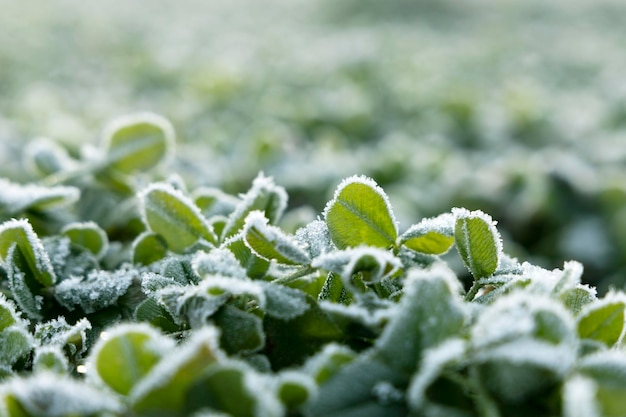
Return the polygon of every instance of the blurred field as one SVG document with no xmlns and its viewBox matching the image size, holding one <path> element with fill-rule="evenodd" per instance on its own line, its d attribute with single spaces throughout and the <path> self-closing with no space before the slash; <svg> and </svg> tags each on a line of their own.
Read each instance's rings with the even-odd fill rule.
<svg viewBox="0 0 626 417">
<path fill-rule="evenodd" d="M 0 0 L 0 175 L 24 182 L 33 178 L 21 156 L 29 140 L 43 135 L 58 141 L 76 154 L 98 142 L 102 126 L 113 117 L 140 110 L 151 110 L 170 118 L 179 133 L 177 157 L 171 170 L 180 173 L 191 188 L 201 185 L 219 186 L 230 192 L 243 192 L 260 169 L 289 190 L 292 208 L 310 206 L 318 214 L 341 178 L 357 173 L 374 177 L 388 193 L 403 229 L 422 217 L 435 215 L 457 206 L 484 210 L 498 220 L 508 252 L 549 268 L 561 266 L 564 260 L 575 258 L 585 263 L 585 279 L 605 290 L 610 285 L 623 287 L 626 282 L 626 53 L 625 2 L 616 0 L 531 1 L 493 0 L 444 1 L 377 0 L 271 0 L 104 2 L 69 0 L 38 2 Z"/>
</svg>

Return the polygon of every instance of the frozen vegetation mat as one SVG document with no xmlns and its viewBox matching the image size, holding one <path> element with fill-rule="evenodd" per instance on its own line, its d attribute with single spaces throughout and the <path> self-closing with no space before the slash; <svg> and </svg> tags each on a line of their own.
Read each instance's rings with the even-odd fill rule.
<svg viewBox="0 0 626 417">
<path fill-rule="evenodd" d="M 456 208 L 405 224 L 395 217 L 392 198 L 369 176 L 351 176 L 340 181 L 322 211 L 310 222 L 289 208 L 287 191 L 271 177 L 259 173 L 244 194 L 234 195 L 215 187 L 190 188 L 179 175 L 163 175 L 174 151 L 175 131 L 166 119 L 148 112 L 116 119 L 105 128 L 102 139 L 84 159 L 72 157 L 53 141 L 38 141 L 25 157 L 41 177 L 35 184 L 2 180 L 0 195 L 0 417 L 97 416 L 296 417 L 513 416 L 618 417 L 626 412 L 625 294 L 615 289 L 600 297 L 594 288 L 582 283 L 583 265 L 573 260 L 552 271 L 508 256 L 495 221 L 482 211 Z M 459 262 L 472 279 L 466 289 L 451 264 Z"/>
</svg>

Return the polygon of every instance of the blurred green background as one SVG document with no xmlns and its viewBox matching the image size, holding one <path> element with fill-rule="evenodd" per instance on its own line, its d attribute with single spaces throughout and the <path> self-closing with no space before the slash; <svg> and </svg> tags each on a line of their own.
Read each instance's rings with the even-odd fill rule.
<svg viewBox="0 0 626 417">
<path fill-rule="evenodd" d="M 622 0 L 469 0 L 461 2 L 449 0 L 247 0 L 59 1 L 49 2 L 0 0 L 0 175 L 23 183 L 34 178 L 22 156 L 29 140 L 45 135 L 78 155 L 98 143 L 103 125 L 114 117 L 146 109 L 171 119 L 178 133 L 177 156 L 169 170 L 178 172 L 192 188 L 202 185 L 218 186 L 231 193 L 243 192 L 261 169 L 289 190 L 291 208 L 306 207 L 303 212 L 318 215 L 340 179 L 356 173 L 372 176 L 388 193 L 402 229 L 424 217 L 448 211 L 453 205 L 483 210 L 499 221 L 507 252 L 550 269 L 572 258 L 585 264 L 585 281 L 598 285 L 601 291 L 626 284 L 626 89 L 626 3 Z"/>
</svg>

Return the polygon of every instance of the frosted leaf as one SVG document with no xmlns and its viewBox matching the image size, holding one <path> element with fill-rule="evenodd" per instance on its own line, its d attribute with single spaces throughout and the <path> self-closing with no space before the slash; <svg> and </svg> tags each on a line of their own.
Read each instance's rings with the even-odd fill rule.
<svg viewBox="0 0 626 417">
<path fill-rule="evenodd" d="M 333 199 L 329 201 L 324 210 L 323 215 L 328 227 L 332 240 L 337 247 L 341 249 L 363 245 L 386 248 L 395 245 L 398 229 L 397 223 L 387 196 L 382 189 L 370 178 L 363 176 L 354 176 L 343 180 L 336 189 Z"/>
<path fill-rule="evenodd" d="M 496 224 L 491 217 L 479 210 L 471 212 L 463 208 L 453 208 L 452 213 L 456 219 L 454 235 L 457 248 L 465 265 L 476 279 L 486 277 L 492 275 L 498 268 L 502 251 L 502 241 L 500 235 L 495 226 Z"/>
<path fill-rule="evenodd" d="M 215 327 L 205 327 L 195 331 L 189 339 L 169 355 L 167 360 L 162 360 L 134 387 L 129 396 L 131 401 L 133 410 L 139 414 L 159 411 L 173 413 L 181 413 L 187 390 L 210 366 L 225 359 L 223 352 L 219 348 L 219 333 Z"/>
<path fill-rule="evenodd" d="M 617 350 L 608 350 L 589 355 L 581 359 L 578 368 L 578 372 L 585 377 L 591 378 L 594 383 L 596 404 L 602 416 L 622 416 L 626 407 L 626 356 L 623 351 Z"/>
<path fill-rule="evenodd" d="M 579 375 L 575 375 L 566 381 L 563 387 L 562 401 L 563 417 L 601 417 L 600 411 L 595 399 L 597 391 L 597 387 L 593 380 Z"/>
<path fill-rule="evenodd" d="M 466 311 L 458 295 L 458 281 L 450 270 L 442 266 L 438 265 L 426 271 L 418 270 L 410 270 L 405 281 L 404 293 L 383 332 L 376 342 L 376 350 L 381 358 L 392 367 L 402 372 L 410 372 L 418 366 L 423 350 L 433 347 L 458 334 L 465 322 Z"/>
<path fill-rule="evenodd" d="M 271 177 L 265 177 L 261 172 L 254 180 L 251 189 L 246 193 L 240 196 L 241 200 L 229 217 L 222 234 L 223 238 L 228 238 L 235 235 L 242 229 L 245 219 L 251 211 L 258 210 L 264 212 L 270 223 L 275 224 L 279 221 L 287 205 L 288 196 L 284 188 L 276 185 Z"/>
<path fill-rule="evenodd" d="M 124 173 L 130 173 L 140 170 L 147 170 L 159 164 L 173 152 L 175 137 L 174 129 L 170 122 L 161 116 L 146 112 L 126 116 L 115 119 L 106 126 L 103 133 L 103 147 L 106 153 L 107 163 L 114 169 Z"/>
<path fill-rule="evenodd" d="M 41 346 L 36 348 L 33 360 L 33 371 L 37 373 L 48 371 L 62 375 L 68 373 L 69 369 L 69 364 L 60 346 L 53 345 L 49 346 Z"/>
<path fill-rule="evenodd" d="M 483 310 L 476 323 L 472 328 L 472 340 L 475 347 L 480 350 L 492 346 L 528 337 L 546 341 L 552 344 L 566 344 L 570 346 L 575 346 L 575 326 L 572 316 L 565 310 L 561 304 L 551 299 L 530 294 L 523 294 L 519 293 L 503 297 L 497 300 L 490 306 Z"/>
<path fill-rule="evenodd" d="M 73 276 L 82 276 L 91 271 L 99 268 L 99 262 L 95 255 L 87 249 L 73 244 L 68 237 L 58 235 L 50 237 L 47 237 L 42 240 L 45 250 L 48 254 L 56 276 L 62 278 Z"/>
<path fill-rule="evenodd" d="M 424 219 L 418 223 L 412 226 L 399 237 L 399 243 L 415 251 L 427 254 L 438 255 L 444 254 L 450 249 L 454 242 L 454 228 L 455 218 L 450 212 L 437 217 Z"/>
<path fill-rule="evenodd" d="M 436 380 L 446 367 L 463 361 L 466 356 L 468 347 L 466 341 L 459 339 L 451 339 L 433 348 L 426 350 L 420 366 L 412 379 L 407 391 L 408 401 L 413 410 L 418 410 L 424 407 L 427 401 L 426 394 L 428 387 Z"/>
<path fill-rule="evenodd" d="M 230 416 L 280 417 L 285 415 L 285 409 L 278 400 L 270 379 L 258 373 L 242 362 L 229 360 L 211 366 L 195 385 L 189 395 L 196 400 L 195 405 L 225 412 Z"/>
<path fill-rule="evenodd" d="M 77 168 L 78 164 L 77 161 L 71 158 L 67 150 L 54 141 L 48 138 L 37 138 L 26 145 L 24 152 L 25 158 L 25 162 L 34 173 L 46 176 L 54 174 L 63 171 L 71 171 Z"/>
<path fill-rule="evenodd" d="M 205 278 L 198 286 L 198 291 L 213 295 L 228 294 L 235 297 L 242 296 L 251 299 L 260 309 L 265 309 L 267 305 L 267 301 L 265 291 L 261 285 L 261 281 L 243 280 L 220 276 L 215 275 Z"/>
<path fill-rule="evenodd" d="M 266 300 L 265 311 L 267 315 L 284 320 L 290 320 L 302 315 L 309 309 L 306 293 L 296 289 L 273 283 L 260 281 L 259 283 L 263 289 Z"/>
<path fill-rule="evenodd" d="M 610 292 L 604 298 L 595 301 L 585 306 L 580 312 L 578 316 L 578 334 L 581 339 L 590 339 L 604 343 L 609 347 L 614 346 L 623 336 L 625 329 L 626 296 L 622 293 Z"/>
<path fill-rule="evenodd" d="M 16 325 L 19 327 L 25 327 L 29 324 L 21 318 L 21 313 L 17 311 L 17 309 L 13 301 L 6 298 L 4 294 L 0 293 L 0 332 L 6 328 L 10 326 Z"/>
<path fill-rule="evenodd" d="M 163 237 L 156 233 L 145 231 L 136 237 L 133 242 L 131 250 L 132 252 L 132 262 L 138 264 L 149 265 L 166 257 L 168 249 L 167 247 L 167 243 Z"/>
<path fill-rule="evenodd" d="M 391 253 L 385 250 L 373 247 L 358 247 L 333 252 L 319 256 L 312 261 L 311 266 L 339 274 L 347 285 L 351 285 L 351 279 L 354 274 L 358 272 L 364 272 L 364 281 L 369 282 L 377 282 L 386 277 L 393 276 L 402 266 L 401 261 Z"/>
<path fill-rule="evenodd" d="M 56 373 L 42 372 L 27 378 L 14 378 L 3 384 L 0 390 L 4 398 L 10 397 L 19 403 L 28 415 L 42 417 L 63 417 L 73 415 L 98 415 L 106 413 L 119 413 L 123 412 L 122 406 L 115 397 L 81 382 Z"/>
<path fill-rule="evenodd" d="M 195 272 L 192 263 L 192 255 L 184 255 L 182 256 L 172 256 L 165 259 L 162 263 L 161 274 L 166 277 L 171 278 L 183 285 L 199 283 L 199 277 Z"/>
<path fill-rule="evenodd" d="M 151 272 L 141 274 L 141 284 L 142 290 L 146 295 L 150 295 L 161 289 L 168 287 L 174 287 L 182 285 L 181 283 L 171 278 L 166 277 L 160 274 L 155 273 Z"/>
<path fill-rule="evenodd" d="M 269 261 L 273 260 L 281 264 L 294 265 L 306 265 L 310 263 L 310 259 L 308 255 L 299 245 L 296 240 L 285 234 L 279 227 L 268 225 L 268 220 L 261 211 L 253 211 L 246 217 L 244 225 L 243 232 L 244 241 L 249 248 L 260 257 Z"/>
<path fill-rule="evenodd" d="M 210 219 L 215 216 L 227 216 L 231 214 L 239 203 L 240 199 L 225 193 L 221 190 L 217 188 L 201 187 L 195 190 L 194 190 L 191 196 L 194 202 L 199 208 L 204 216 L 208 219 Z"/>
<path fill-rule="evenodd" d="M 11 182 L 4 178 L 0 178 L 0 215 L 5 215 L 0 217 L 7 217 L 18 214 L 30 209 L 47 210 L 64 206 L 74 203 L 79 199 L 80 193 L 79 189 L 75 187 L 65 186 L 44 187 L 39 185 L 31 184 L 22 185 Z"/>
<path fill-rule="evenodd" d="M 162 236 L 167 243 L 169 249 L 175 252 L 181 253 L 202 239 L 212 244 L 217 242 L 216 236 L 197 206 L 185 195 L 168 184 L 164 183 L 153 183 L 139 195 L 141 212 L 143 221 L 150 230 Z"/>
<path fill-rule="evenodd" d="M 230 304 L 228 304 L 219 309 L 212 317 L 212 322 L 221 329 L 220 340 L 220 346 L 227 354 L 234 355 L 249 354 L 261 350 L 265 345 L 266 341 L 265 334 L 263 330 L 263 321 L 256 315 L 242 310 Z"/>
<path fill-rule="evenodd" d="M 320 301 L 319 304 L 323 311 L 331 317 L 336 324 L 348 334 L 356 328 L 365 333 L 371 333 L 373 336 L 378 334 L 383 326 L 390 318 L 395 311 L 391 302 L 386 308 L 378 308 L 373 311 L 361 305 L 355 303 L 348 305 L 332 302 L 324 301 Z"/>
<path fill-rule="evenodd" d="M 13 219 L 5 222 L 0 225 L 0 258 L 6 261 L 10 249 L 14 244 L 18 248 L 26 264 L 36 280 L 45 286 L 50 286 L 54 284 L 57 278 L 55 274 L 49 257 L 41 241 L 35 233 L 31 225 L 28 221 L 23 219 L 17 220 Z"/>
<path fill-rule="evenodd" d="M 363 354 L 345 365 L 333 376 L 319 387 L 319 392 L 315 399 L 306 409 L 306 415 L 325 416 L 367 416 L 407 416 L 408 414 L 404 404 L 395 402 L 391 403 L 387 402 L 388 398 L 381 402 L 375 396 L 376 391 L 375 387 L 381 387 L 388 392 L 392 391 L 390 387 L 398 389 L 406 384 L 405 376 L 393 368 L 378 360 L 372 354 Z"/>
<path fill-rule="evenodd" d="M 106 307 L 115 304 L 120 297 L 124 295 L 137 275 L 135 271 L 124 269 L 114 271 L 107 271 L 103 270 L 90 272 L 85 278 L 75 277 L 68 278 L 55 287 L 55 297 L 59 303 L 72 312 L 77 307 L 81 307 L 84 312 L 88 314 L 93 313 Z"/>
<path fill-rule="evenodd" d="M 332 251 L 336 249 L 330 237 L 330 233 L 325 222 L 321 220 L 316 220 L 309 223 L 296 231 L 295 238 L 298 243 L 307 250 L 310 258 L 315 258 Z"/>
<path fill-rule="evenodd" d="M 597 292 L 595 288 L 588 285 L 585 285 L 580 284 L 575 287 L 568 290 L 562 291 L 559 297 L 567 308 L 574 314 L 578 314 L 584 306 L 592 302 L 598 298 L 596 296 Z"/>
<path fill-rule="evenodd" d="M 330 378 L 340 370 L 344 366 L 354 360 L 357 354 L 348 347 L 331 342 L 323 347 L 318 353 L 307 360 L 302 368 L 313 377 L 317 384 L 321 384 Z"/>
<path fill-rule="evenodd" d="M 84 353 L 88 349 L 87 340 L 87 336 L 86 332 L 92 328 L 91 324 L 86 318 L 82 318 L 72 325 L 68 324 L 64 317 L 60 317 L 46 322 L 37 323 L 34 330 L 34 335 L 37 341 L 40 346 L 48 346 L 69 347 L 69 351 L 72 355 Z"/>
<path fill-rule="evenodd" d="M 13 244 L 9 250 L 7 257 L 7 265 L 8 285 L 13 297 L 24 314 L 32 319 L 38 319 L 42 318 L 41 311 L 43 304 L 43 298 L 39 295 L 33 294 L 30 287 L 29 282 L 35 285 L 33 278 L 29 275 L 25 274 L 22 270 L 27 268 L 25 259 L 18 247 L 17 244 Z"/>
<path fill-rule="evenodd" d="M 13 365 L 19 359 L 29 354 L 34 346 L 34 343 L 32 337 L 26 329 L 14 325 L 7 328 L 0 332 L 0 365 L 9 366 Z"/>
<path fill-rule="evenodd" d="M 128 323 L 107 329 L 107 338 L 100 338 L 95 345 L 89 358 L 90 367 L 95 373 L 88 375 L 94 380 L 106 385 L 119 394 L 128 395 L 131 391 L 157 364 L 162 358 L 174 349 L 175 343 L 169 338 L 156 331 L 153 327 L 140 323 Z"/>
<path fill-rule="evenodd" d="M 245 269 L 241 265 L 235 256 L 229 249 L 217 248 L 208 252 L 199 252 L 192 258 L 192 265 L 193 269 L 198 276 L 202 278 L 208 275 L 220 275 L 234 278 L 245 279 L 248 277 Z"/>
<path fill-rule="evenodd" d="M 66 236 L 71 240 L 73 244 L 78 245 L 87 249 L 95 255 L 97 259 L 101 259 L 105 254 L 108 248 L 108 238 L 105 231 L 100 228 L 95 222 L 74 222 L 63 227 L 60 232 L 62 235 Z"/>
<path fill-rule="evenodd" d="M 247 276 L 253 279 L 259 279 L 265 277 L 266 274 L 270 266 L 270 262 L 265 259 L 259 257 L 255 254 L 252 251 L 246 244 L 243 239 L 243 234 L 238 234 L 227 239 L 222 246 L 232 252 L 235 257 L 246 270 Z"/>
<path fill-rule="evenodd" d="M 277 374 L 275 379 L 276 389 L 279 399 L 287 408 L 292 410 L 302 406 L 307 403 L 313 401 L 317 395 L 318 391 L 317 383 L 307 374 L 300 371 L 293 371 L 283 371 Z"/>
</svg>

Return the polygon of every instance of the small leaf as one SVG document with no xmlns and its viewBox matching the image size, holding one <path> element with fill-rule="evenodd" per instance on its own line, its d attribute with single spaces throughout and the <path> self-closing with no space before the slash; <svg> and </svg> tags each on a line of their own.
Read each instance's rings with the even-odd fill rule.
<svg viewBox="0 0 626 417">
<path fill-rule="evenodd" d="M 45 176 L 51 175 L 63 171 L 71 171 L 77 168 L 78 163 L 69 154 L 66 149 L 53 140 L 46 138 L 39 138 L 30 142 L 26 145 L 25 152 L 27 159 L 27 164 L 31 167 L 33 172 Z"/>
<path fill-rule="evenodd" d="M 156 233 L 146 231 L 137 236 L 132 245 L 132 259 L 134 263 L 145 265 L 149 265 L 166 257 L 168 248 L 165 239 Z"/>
<path fill-rule="evenodd" d="M 68 361 L 61 349 L 61 347 L 52 345 L 54 346 L 41 346 L 37 347 L 33 361 L 33 370 L 36 372 L 50 371 L 61 375 L 66 374 L 69 370 L 69 366 Z"/>
<path fill-rule="evenodd" d="M 266 302 L 265 311 L 268 316 L 285 320 L 291 320 L 305 313 L 309 308 L 306 293 L 296 289 L 273 283 L 267 282 L 259 282 L 265 292 Z"/>
<path fill-rule="evenodd" d="M 240 202 L 238 198 L 225 193 L 221 190 L 216 188 L 202 187 L 192 192 L 192 198 L 194 202 L 199 208 L 204 216 L 209 219 L 215 216 L 229 216 L 235 209 Z"/>
<path fill-rule="evenodd" d="M 75 187 L 65 186 L 44 187 L 39 185 L 31 184 L 22 185 L 11 182 L 3 178 L 0 178 L 0 214 L 11 216 L 31 209 L 42 210 L 47 210 L 64 206 L 74 203 L 79 199 L 80 193 L 79 189 Z"/>
<path fill-rule="evenodd" d="M 221 329 L 220 342 L 220 347 L 229 354 L 240 354 L 251 353 L 262 349 L 265 345 L 265 336 L 261 319 L 254 314 L 248 313 L 230 305 L 224 305 L 213 317 L 214 323 Z"/>
<path fill-rule="evenodd" d="M 17 244 L 13 244 L 9 249 L 6 261 L 8 285 L 13 297 L 19 306 L 22 312 L 32 319 L 42 319 L 41 311 L 43 304 L 43 297 L 39 294 L 41 289 L 41 284 L 35 280 L 30 270 L 25 258 Z"/>
<path fill-rule="evenodd" d="M 410 374 L 415 370 L 421 360 L 422 352 L 458 334 L 465 321 L 465 310 L 456 293 L 457 279 L 448 269 L 438 266 L 427 271 L 417 270 L 411 270 L 405 282 L 405 289 L 394 315 L 389 319 L 389 323 L 377 341 L 375 348 L 378 356 L 386 363 L 400 372 Z"/>
<path fill-rule="evenodd" d="M 235 235 L 241 230 L 244 225 L 245 220 L 249 213 L 256 210 L 262 211 L 269 220 L 270 224 L 276 224 L 280 219 L 287 205 L 287 194 L 284 188 L 276 185 L 271 177 L 265 177 L 261 172 L 254 180 L 251 189 L 245 194 L 241 196 L 241 200 L 233 211 L 229 216 L 222 235 L 223 239 L 231 237 Z"/>
<path fill-rule="evenodd" d="M 578 318 L 578 333 L 581 338 L 586 339 L 590 339 L 602 342 L 611 348 L 620 338 L 624 330 L 626 302 L 626 298 L 618 295 L 614 293 L 610 293 L 604 298 L 586 306 L 581 312 Z"/>
<path fill-rule="evenodd" d="M 160 116 L 150 113 L 139 113 L 114 120 L 106 128 L 104 134 L 104 146 L 108 165 L 115 170 L 128 174 L 137 171 L 144 171 L 154 167 L 162 161 L 173 148 L 175 137 L 174 130 L 170 122 Z"/>
<path fill-rule="evenodd" d="M 144 223 L 154 232 L 162 236 L 171 250 L 175 252 L 181 253 L 195 244 L 201 239 L 213 244 L 217 243 L 217 238 L 196 206 L 185 196 L 179 191 L 166 184 L 153 184 L 140 195 Z"/>
<path fill-rule="evenodd" d="M 432 255 L 440 255 L 444 254 L 451 248 L 454 243 L 454 217 L 448 213 L 434 218 L 425 219 L 418 223 L 412 226 L 400 236 L 399 243 L 408 248 L 421 253 Z"/>
<path fill-rule="evenodd" d="M 596 300 L 596 289 L 585 285 L 580 284 L 575 287 L 562 291 L 559 295 L 559 297 L 567 308 L 576 315 L 579 314 L 583 307 Z"/>
<path fill-rule="evenodd" d="M 241 265 L 235 256 L 230 250 L 221 248 L 216 248 L 207 253 L 205 252 L 198 252 L 194 257 L 192 261 L 192 266 L 194 271 L 199 277 L 203 278 L 209 275 L 218 275 L 241 279 L 247 279 L 246 271 Z"/>
<path fill-rule="evenodd" d="M 310 376 L 302 372 L 290 371 L 283 371 L 277 375 L 277 391 L 280 401 L 290 410 L 294 410 L 313 400 L 317 393 L 317 385 Z"/>
<path fill-rule="evenodd" d="M 32 273 L 34 278 L 44 286 L 48 287 L 53 285 L 57 279 L 48 255 L 44 248 L 42 243 L 27 220 L 11 220 L 0 225 L 0 258 L 6 260 L 10 248 L 15 244 L 28 268 L 28 272 Z"/>
<path fill-rule="evenodd" d="M 101 338 L 95 346 L 90 359 L 97 373 L 97 377 L 109 387 L 119 394 L 128 395 L 131 391 L 149 372 L 174 345 L 173 341 L 157 332 L 152 328 L 143 324 L 120 325 L 113 329 L 108 331 L 106 338 Z"/>
<path fill-rule="evenodd" d="M 28 330 L 15 326 L 11 326 L 0 333 L 0 346 L 2 347 L 0 350 L 0 365 L 13 365 L 16 361 L 30 353 L 34 345 L 31 335 L 26 331 Z"/>
<path fill-rule="evenodd" d="M 398 233 L 397 226 L 388 198 L 382 189 L 371 179 L 364 177 L 354 176 L 343 181 L 336 190 L 334 197 L 327 205 L 324 211 L 324 215 L 332 240 L 337 247 L 341 249 L 363 245 L 387 248 L 394 245 Z"/>
<path fill-rule="evenodd" d="M 4 295 L 0 293 L 0 332 L 9 327 L 20 322 L 19 314 L 17 313 L 16 308 L 13 302 L 7 299 Z"/>
<path fill-rule="evenodd" d="M 259 256 L 269 261 L 274 260 L 278 263 L 289 265 L 306 265 L 310 263 L 310 259 L 308 255 L 297 243 L 294 239 L 283 233 L 281 229 L 277 227 L 268 225 L 268 221 L 261 211 L 253 211 L 246 217 L 243 233 L 244 240 L 248 247 Z"/>
<path fill-rule="evenodd" d="M 101 259 L 104 255 L 108 247 L 108 238 L 105 231 L 100 228 L 95 222 L 84 222 L 82 223 L 72 223 L 67 225 L 61 230 L 61 234 L 68 237 L 72 243 L 87 249 L 95 255 L 97 259 Z"/>
<path fill-rule="evenodd" d="M 500 236 L 491 217 L 480 211 L 475 211 L 471 212 L 465 209 L 455 208 L 452 215 L 456 216 L 456 221 L 454 235 L 456 245 L 465 265 L 476 279 L 487 277 L 493 274 L 498 268 L 502 251 L 502 245 Z"/>
<path fill-rule="evenodd" d="M 46 346 L 55 346 L 63 348 L 67 348 L 66 352 L 73 356 L 78 356 L 87 351 L 88 347 L 87 338 L 87 331 L 92 329 L 91 323 L 86 318 L 82 318 L 72 325 L 68 324 L 64 317 L 61 316 L 56 319 L 41 323 L 41 322 L 35 326 L 34 335 L 39 345 Z"/>
<path fill-rule="evenodd" d="M 192 385 L 201 378 L 212 365 L 224 359 L 224 354 L 218 349 L 218 333 L 214 327 L 206 327 L 195 332 L 181 347 L 176 349 L 176 354 L 168 356 L 167 360 L 161 360 L 134 388 L 130 396 L 133 410 L 139 415 L 184 415 L 183 410 L 186 400 L 187 393 Z"/>
<path fill-rule="evenodd" d="M 224 242 L 224 246 L 233 253 L 233 254 L 242 266 L 247 272 L 247 276 L 253 279 L 259 279 L 264 277 L 269 269 L 270 263 L 268 260 L 261 258 L 252 252 L 252 250 L 244 243 L 242 235 L 236 235 Z"/>
</svg>

